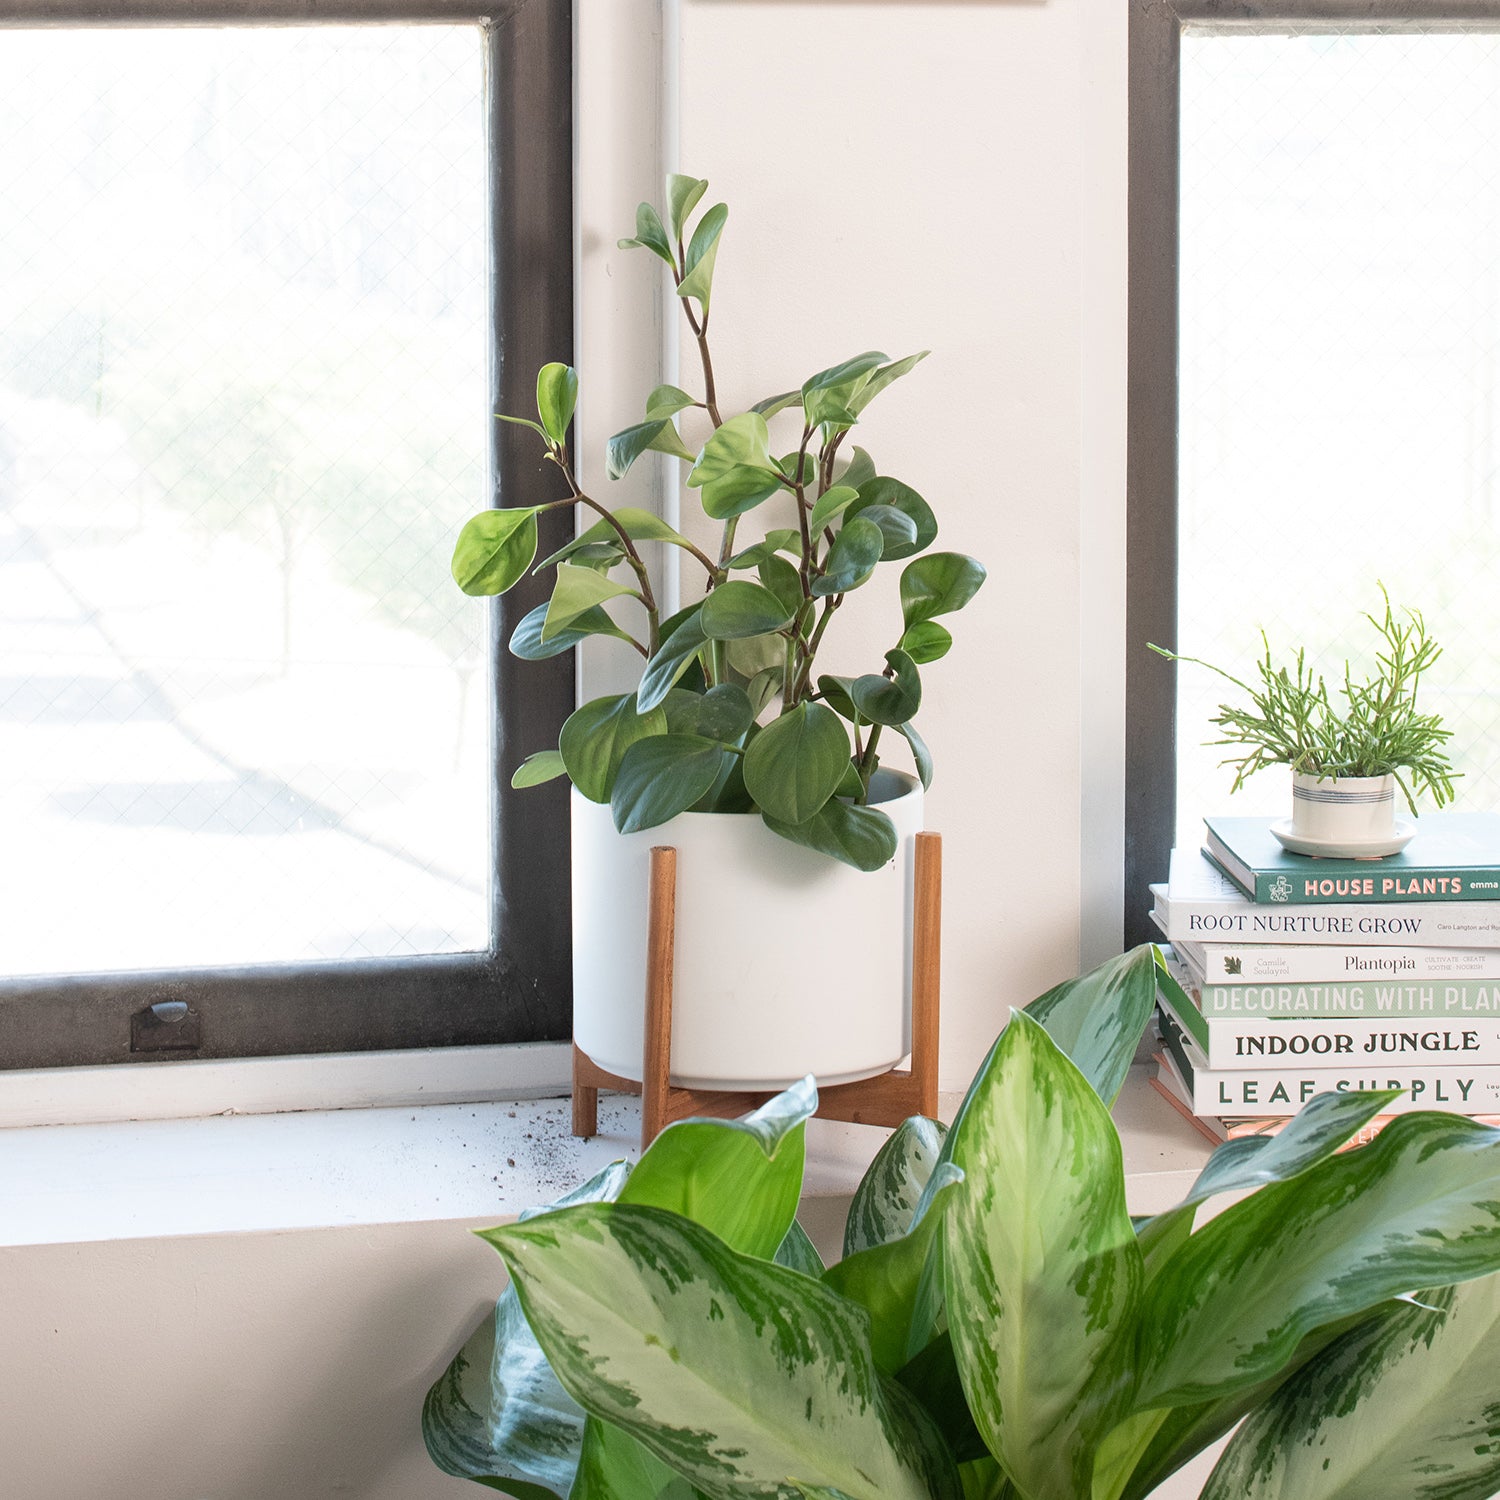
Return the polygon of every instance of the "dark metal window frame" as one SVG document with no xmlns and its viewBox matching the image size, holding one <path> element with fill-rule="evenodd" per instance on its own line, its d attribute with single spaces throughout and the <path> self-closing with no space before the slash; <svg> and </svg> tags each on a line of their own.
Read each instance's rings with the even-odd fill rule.
<svg viewBox="0 0 1500 1500">
<path fill-rule="evenodd" d="M 546 595 L 531 581 L 494 602 L 492 628 L 494 754 L 491 940 L 485 953 L 395 959 L 0 980 L 0 1069 L 355 1051 L 544 1040 L 567 1037 L 571 1010 L 571 943 L 566 783 L 513 792 L 510 777 L 525 753 L 510 728 L 524 721 L 528 747 L 551 741 L 574 704 L 573 654 L 538 663 L 519 663 L 505 648 L 516 622 Z M 229 24 L 478 23 L 485 36 L 492 263 L 491 410 L 528 411 L 540 363 L 572 359 L 572 0 L 133 0 L 0 0 L 0 46 L 7 28 Z M 560 496 L 556 471 L 539 460 L 539 445 L 514 442 L 506 425 L 495 422 L 491 455 L 495 495 Z M 568 511 L 542 517 L 544 556 L 572 534 Z"/>
<path fill-rule="evenodd" d="M 1175 822 L 1176 704 L 1172 673 L 1145 648 L 1148 641 L 1174 646 L 1177 638 L 1178 255 L 1179 213 L 1180 40 L 1185 28 L 1281 33 L 1342 27 L 1370 31 L 1493 30 L 1500 26 L 1500 0 L 1131 0 L 1129 47 L 1129 314 L 1127 484 L 1126 809 L 1124 927 L 1127 944 L 1158 936 L 1148 917 L 1148 884 L 1165 879 Z"/>
</svg>

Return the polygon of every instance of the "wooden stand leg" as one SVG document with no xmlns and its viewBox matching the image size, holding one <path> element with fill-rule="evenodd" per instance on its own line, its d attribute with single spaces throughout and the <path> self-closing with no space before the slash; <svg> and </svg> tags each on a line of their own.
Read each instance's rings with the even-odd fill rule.
<svg viewBox="0 0 1500 1500">
<path fill-rule="evenodd" d="M 575 1137 L 590 1138 L 597 1133 L 597 1110 L 598 1088 L 585 1081 L 589 1076 L 589 1060 L 574 1043 L 572 1050 L 572 1133 Z"/>
<path fill-rule="evenodd" d="M 650 857 L 643 1084 L 642 1089 L 642 1149 L 669 1123 L 670 1067 L 675 941 L 676 849 L 669 846 L 652 847 Z"/>
<path fill-rule="evenodd" d="M 942 847 L 940 834 L 925 831 L 916 835 L 915 848 L 912 972 L 912 1045 L 911 1068 L 916 1090 L 915 1113 L 935 1118 L 938 1103 L 939 1025 L 941 965 Z"/>
</svg>

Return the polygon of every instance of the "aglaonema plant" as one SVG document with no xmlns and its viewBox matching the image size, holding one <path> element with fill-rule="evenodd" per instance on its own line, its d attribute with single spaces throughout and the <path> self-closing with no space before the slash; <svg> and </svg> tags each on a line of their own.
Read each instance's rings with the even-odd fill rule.
<svg viewBox="0 0 1500 1500">
<path fill-rule="evenodd" d="M 1143 946 L 1013 1013 L 950 1126 L 914 1118 L 891 1135 L 856 1192 L 841 1260 L 825 1268 L 794 1218 L 814 1090 L 808 1080 L 742 1122 L 688 1121 L 665 1130 L 630 1171 L 618 1163 L 560 1204 L 484 1233 L 512 1275 L 498 1305 L 427 1397 L 423 1431 L 439 1467 L 527 1500 L 1141 1500 L 1192 1456 L 1239 1424 L 1201 1493 L 1204 1500 L 1486 1500 L 1500 1482 L 1500 1132 L 1453 1114 L 1403 1114 L 1366 1146 L 1339 1150 L 1391 1101 L 1390 1092 L 1319 1095 L 1277 1135 L 1235 1140 L 1217 1149 L 1180 1205 L 1143 1221 L 1128 1216 L 1119 1139 L 1108 1113 L 1153 1007 L 1156 952 Z M 1247 1195 L 1200 1224 L 1201 1206 L 1231 1192 Z"/>
<path fill-rule="evenodd" d="M 872 801 L 871 785 L 886 730 L 905 739 L 924 787 L 931 779 L 931 757 L 914 723 L 923 695 L 921 668 L 945 656 L 953 639 L 939 619 L 967 605 L 986 578 L 980 563 L 960 553 L 930 551 L 939 529 L 931 507 L 915 489 L 886 474 L 848 437 L 873 399 L 925 357 L 861 353 L 739 413 L 723 414 L 708 340 L 715 264 L 728 209 L 719 203 L 691 222 L 708 183 L 673 175 L 664 216 L 642 203 L 630 247 L 644 248 L 664 261 L 701 360 L 701 393 L 663 384 L 648 394 L 643 420 L 608 440 L 607 474 L 620 479 L 647 451 L 666 453 L 691 466 L 685 478 L 719 535 L 712 555 L 652 513 L 630 507 L 611 508 L 581 488 L 568 442 L 579 385 L 573 368 L 550 363 L 537 376 L 537 419 L 502 416 L 532 431 L 563 476 L 568 494 L 552 502 L 486 511 L 467 521 L 451 563 L 455 579 L 470 595 L 501 595 L 533 570 L 554 569 L 551 598 L 522 619 L 509 646 L 523 660 L 550 658 L 595 635 L 627 641 L 642 658 L 641 683 L 634 693 L 602 696 L 581 705 L 564 724 L 557 744 L 529 756 L 512 779 L 520 787 L 566 775 L 586 798 L 609 805 L 620 832 L 650 828 L 684 811 L 759 812 L 774 833 L 861 869 L 879 869 L 896 852 L 895 828 Z M 888 563 L 899 563 L 900 620 L 879 668 L 853 677 L 817 672 L 816 663 L 831 622 L 848 596 Z M 677 548 L 696 571 L 702 595 L 664 619 L 644 552 L 660 544 Z M 569 543 L 536 565 L 538 514 L 571 506 L 596 518 Z M 789 451 L 776 456 L 772 424 L 785 427 Z M 747 543 L 741 522 L 771 517 Z"/>
</svg>

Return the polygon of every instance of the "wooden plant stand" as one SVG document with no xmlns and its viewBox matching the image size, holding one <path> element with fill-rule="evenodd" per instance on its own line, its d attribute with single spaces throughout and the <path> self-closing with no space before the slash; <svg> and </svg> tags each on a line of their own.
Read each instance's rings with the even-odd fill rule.
<svg viewBox="0 0 1500 1500">
<path fill-rule="evenodd" d="M 676 912 L 676 849 L 663 845 L 650 850 L 648 934 L 643 1082 L 636 1082 L 603 1070 L 574 1043 L 572 1054 L 572 1135 L 587 1138 L 597 1134 L 597 1098 L 600 1088 L 642 1095 L 642 1150 L 669 1123 L 692 1116 L 735 1117 L 759 1107 L 775 1092 L 738 1092 L 676 1087 L 670 1083 L 670 1069 Z M 850 1122 L 894 1127 L 913 1114 L 937 1115 L 941 899 L 941 836 L 925 831 L 915 837 L 911 1004 L 911 1069 L 895 1069 L 865 1080 L 820 1088 L 817 1116 Z"/>
</svg>

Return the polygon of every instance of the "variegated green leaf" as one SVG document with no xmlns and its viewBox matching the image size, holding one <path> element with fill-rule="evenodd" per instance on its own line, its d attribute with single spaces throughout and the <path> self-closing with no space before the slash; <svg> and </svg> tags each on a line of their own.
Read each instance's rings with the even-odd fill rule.
<svg viewBox="0 0 1500 1500">
<path fill-rule="evenodd" d="M 509 1286 L 427 1395 L 422 1412 L 423 1436 L 431 1458 L 443 1472 L 505 1490 L 520 1500 L 542 1500 L 567 1494 L 581 1447 L 584 1413 L 558 1383 L 525 1320 L 514 1287 Z M 624 1163 L 616 1161 L 555 1204 L 527 1211 L 522 1217 L 530 1220 L 575 1203 L 612 1200 L 621 1191 L 629 1171 Z"/>
<path fill-rule="evenodd" d="M 817 1248 L 800 1223 L 794 1219 L 774 1257 L 774 1263 L 815 1279 L 822 1276 L 825 1266 Z"/>
<path fill-rule="evenodd" d="M 1155 949 L 1145 943 L 1075 979 L 1056 986 L 1024 1007 L 1027 1013 L 1040 1023 L 1088 1080 L 1104 1103 L 1113 1105 L 1155 1006 Z"/>
<path fill-rule="evenodd" d="M 964 1176 L 949 1162 L 935 1169 L 909 1232 L 846 1257 L 824 1273 L 823 1282 L 870 1313 L 871 1346 L 877 1365 L 888 1374 L 895 1374 L 922 1349 L 932 1321 L 932 1305 L 936 1297 L 939 1272 L 936 1260 L 938 1230 Z"/>
<path fill-rule="evenodd" d="M 794 1221 L 805 1161 L 805 1122 L 816 1112 L 819 1097 L 811 1075 L 746 1116 L 736 1120 L 692 1119 L 671 1124 L 655 1138 L 634 1169 L 618 1201 L 670 1210 L 693 1220 L 742 1253 L 768 1259 L 776 1254 Z"/>
<path fill-rule="evenodd" d="M 1424 1294 L 1385 1321 L 1343 1337 L 1248 1417 L 1229 1445 L 1203 1491 L 1203 1500 L 1484 1500 L 1500 1491 L 1500 1277 L 1491 1276 Z"/>
<path fill-rule="evenodd" d="M 1266 1381 L 1212 1401 L 1133 1414 L 1103 1443 L 1095 1471 L 1094 1500 L 1146 1500 L 1178 1468 L 1229 1432 L 1246 1416 L 1271 1398 L 1278 1389 L 1333 1344 L 1355 1330 L 1371 1330 L 1407 1305 L 1394 1299 L 1348 1319 L 1319 1329 L 1302 1341 L 1291 1360 Z M 1120 1460 L 1119 1471 L 1110 1476 L 1111 1459 Z"/>
<path fill-rule="evenodd" d="M 846 1220 L 843 1253 L 847 1257 L 905 1234 L 910 1230 L 922 1195 L 939 1157 L 948 1128 L 939 1121 L 915 1115 L 901 1124 L 883 1144 L 855 1191 Z"/>
<path fill-rule="evenodd" d="M 852 1500 L 959 1500 L 957 1477 L 942 1441 L 904 1392 L 881 1381 L 868 1349 L 864 1314 L 815 1281 L 770 1263 L 736 1253 L 698 1225 L 657 1209 L 630 1205 L 584 1206 L 539 1220 L 484 1232 L 510 1268 L 530 1323 L 564 1387 L 592 1414 L 623 1428 L 714 1500 L 783 1500 L 790 1481 L 840 1490 Z"/>
<path fill-rule="evenodd" d="M 1461 1117 L 1423 1112 L 1397 1117 L 1371 1144 L 1322 1161 L 1289 1182 L 1273 1184 L 1222 1212 L 1157 1269 L 1142 1309 L 1138 1409 L 1206 1400 L 1261 1381 L 1285 1364 L 1305 1335 L 1411 1288 L 1443 1279 L 1452 1283 L 1500 1270 L 1500 1132 Z"/>
<path fill-rule="evenodd" d="M 1095 1445 L 1116 1420 L 1128 1376 L 1134 1318 L 1144 1271 L 1126 1206 L 1119 1139 L 1105 1107 L 1086 1079 L 1030 1015 L 1015 1011 L 976 1079 L 950 1131 L 944 1153 L 967 1177 L 944 1224 L 945 1307 L 960 1374 L 978 1429 L 1020 1490 L 1033 1500 L 1073 1500 L 1088 1493 Z"/>
<path fill-rule="evenodd" d="M 615 1426 L 590 1415 L 585 1422 L 582 1445 L 576 1476 L 567 1500 L 697 1500 L 702 1493 L 670 1469 L 633 1438 Z"/>
<path fill-rule="evenodd" d="M 1282 1130 L 1273 1135 L 1259 1135 L 1231 1140 L 1217 1148 L 1180 1204 L 1141 1226 L 1137 1234 L 1148 1263 L 1148 1275 L 1177 1248 L 1191 1225 L 1195 1207 L 1216 1194 L 1252 1190 L 1269 1183 L 1288 1180 L 1333 1154 L 1384 1108 L 1398 1091 L 1356 1092 L 1329 1092 L 1315 1096 Z"/>
</svg>

